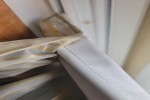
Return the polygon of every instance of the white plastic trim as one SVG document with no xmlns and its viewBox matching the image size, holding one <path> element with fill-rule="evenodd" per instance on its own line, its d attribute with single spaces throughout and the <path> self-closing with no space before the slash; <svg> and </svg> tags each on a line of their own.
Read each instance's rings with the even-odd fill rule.
<svg viewBox="0 0 150 100">
<path fill-rule="evenodd" d="M 150 96 L 143 89 L 121 68 L 115 63 L 107 56 L 103 53 L 98 51 L 90 42 L 90 41 L 85 38 L 84 38 L 79 41 L 64 48 L 62 48 L 57 51 L 60 56 L 60 60 L 62 64 L 63 64 L 65 68 L 77 84 L 83 92 L 88 98 L 90 100 L 101 100 L 99 99 L 106 100 L 150 100 Z"/>
</svg>

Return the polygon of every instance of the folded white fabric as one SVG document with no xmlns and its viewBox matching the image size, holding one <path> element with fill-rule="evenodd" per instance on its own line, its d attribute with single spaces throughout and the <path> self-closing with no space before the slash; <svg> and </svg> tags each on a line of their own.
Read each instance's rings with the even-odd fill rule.
<svg viewBox="0 0 150 100">
<path fill-rule="evenodd" d="M 78 85 L 80 88 L 88 98 L 90 100 L 150 100 L 150 96 L 122 69 L 113 61 L 107 56 L 91 44 L 91 43 L 88 39 L 84 38 L 79 41 L 75 43 L 62 48 L 57 51 L 60 56 L 60 60 L 63 65 L 67 71 Z"/>
<path fill-rule="evenodd" d="M 47 25 L 45 26 L 51 26 L 47 28 L 49 33 L 49 29 L 52 30 L 51 33 L 53 37 L 47 37 L 31 39 L 20 40 L 4 42 L 0 42 L 0 86 L 0 96 L 0 100 L 15 100 L 20 98 L 25 100 L 28 99 L 35 100 L 35 99 L 31 97 L 33 96 L 41 96 L 37 99 L 43 98 L 43 96 L 46 100 L 48 99 L 59 100 L 67 98 L 69 99 L 71 95 L 76 98 L 72 99 L 74 100 L 78 99 L 86 99 L 86 98 L 80 90 L 75 84 L 73 80 L 70 81 L 69 80 L 71 79 L 65 70 L 63 70 L 62 66 L 56 67 L 54 63 L 59 62 L 56 51 L 60 48 L 72 43 L 78 40 L 82 37 L 82 33 L 81 33 L 72 26 L 62 19 L 56 16 L 55 18 L 55 16 L 51 18 L 49 23 L 46 19 L 46 22 L 44 21 Z M 46 82 L 55 80 L 59 78 L 54 76 L 61 76 L 65 81 L 69 81 L 68 83 L 67 84 L 63 82 L 59 84 L 61 85 L 66 84 L 64 89 L 59 89 L 60 92 L 57 92 L 55 88 L 59 86 L 58 85 L 57 81 L 53 83 L 57 85 L 53 87 L 47 87 L 50 91 L 44 90 L 47 89 L 47 88 L 41 90 L 43 91 L 47 91 L 47 93 L 55 94 L 56 95 L 48 96 L 41 93 L 43 92 L 35 93 L 37 92 L 32 92 L 32 96 L 28 96 L 27 97 L 23 95 L 29 94 L 30 95 L 30 92 L 40 88 L 41 86 L 46 84 Z M 63 36 L 68 34 L 72 34 L 68 36 Z M 51 92 L 51 89 L 55 90 Z M 67 34 L 62 34 L 62 33 L 66 33 Z M 78 91 L 78 93 L 74 92 Z M 51 85 L 50 83 L 47 84 Z"/>
</svg>

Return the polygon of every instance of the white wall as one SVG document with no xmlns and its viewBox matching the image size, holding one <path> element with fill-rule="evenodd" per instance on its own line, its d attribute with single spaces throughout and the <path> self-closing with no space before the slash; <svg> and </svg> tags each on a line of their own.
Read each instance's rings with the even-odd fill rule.
<svg viewBox="0 0 150 100">
<path fill-rule="evenodd" d="M 52 15 L 53 14 L 53 10 L 52 10 L 50 5 L 48 1 L 49 0 L 4 0 L 6 3 L 23 22 L 26 26 L 30 28 L 37 36 L 41 36 L 41 33 L 38 27 L 38 22 L 43 19 L 47 17 Z"/>
<path fill-rule="evenodd" d="M 136 38 L 132 48 L 130 52 L 124 67 L 125 69 L 130 75 L 131 76 L 140 84 L 142 88 L 144 88 L 150 95 L 150 4 L 148 8 L 148 9 L 142 24 L 138 32 L 138 34 Z"/>
<path fill-rule="evenodd" d="M 150 62 L 150 5 L 147 11 L 146 15 L 140 28 L 137 36 L 130 52 L 124 67 L 127 72 L 133 77 L 136 78 L 139 73 L 140 75 L 140 73 Z M 142 77 L 145 78 L 147 77 Z M 150 77 L 149 75 L 148 77 Z M 149 71 L 150 73 L 150 70 Z"/>
<path fill-rule="evenodd" d="M 111 20 L 110 31 L 110 35 L 108 51 L 108 55 L 121 66 L 123 66 L 125 60 L 131 47 L 137 32 L 144 16 L 144 14 L 148 6 L 148 0 L 112 0 L 111 13 Z"/>
</svg>

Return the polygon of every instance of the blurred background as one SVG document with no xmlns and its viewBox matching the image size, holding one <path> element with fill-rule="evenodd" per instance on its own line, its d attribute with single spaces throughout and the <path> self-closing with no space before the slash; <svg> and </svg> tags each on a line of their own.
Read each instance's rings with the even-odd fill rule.
<svg viewBox="0 0 150 100">
<path fill-rule="evenodd" d="M 148 92 L 150 93 L 150 78 L 149 80 L 150 74 L 150 52 L 149 54 L 150 48 L 150 11 L 149 0 L 0 0 L 0 41 L 6 41 L 22 39 L 42 37 L 43 35 L 39 26 L 40 21 L 46 18 L 55 14 L 55 13 L 59 13 L 69 18 L 69 21 L 75 25 L 83 31 L 84 35 L 88 36 L 91 40 L 99 49 L 105 53 L 110 57 L 120 66 L 135 80 Z"/>
</svg>

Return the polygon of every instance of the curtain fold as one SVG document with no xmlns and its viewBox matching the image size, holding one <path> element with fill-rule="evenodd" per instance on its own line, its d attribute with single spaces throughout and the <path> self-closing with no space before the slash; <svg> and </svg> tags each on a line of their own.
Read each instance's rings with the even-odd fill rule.
<svg viewBox="0 0 150 100">
<path fill-rule="evenodd" d="M 20 40 L 5 42 L 0 42 L 0 95 L 0 99 L 5 100 L 33 100 L 37 99 L 44 100 L 52 99 L 53 100 L 63 100 L 61 99 L 70 100 L 86 100 L 86 97 L 84 95 L 68 74 L 59 63 L 59 61 L 57 57 L 58 55 L 56 52 L 58 49 L 70 44 L 82 38 L 82 33 L 73 26 L 71 25 L 61 17 L 57 15 L 56 15 L 42 21 L 40 25 L 45 35 L 48 34 L 50 35 L 47 37 L 31 39 Z M 61 88 L 57 88 L 60 87 L 61 85 Z"/>
</svg>

